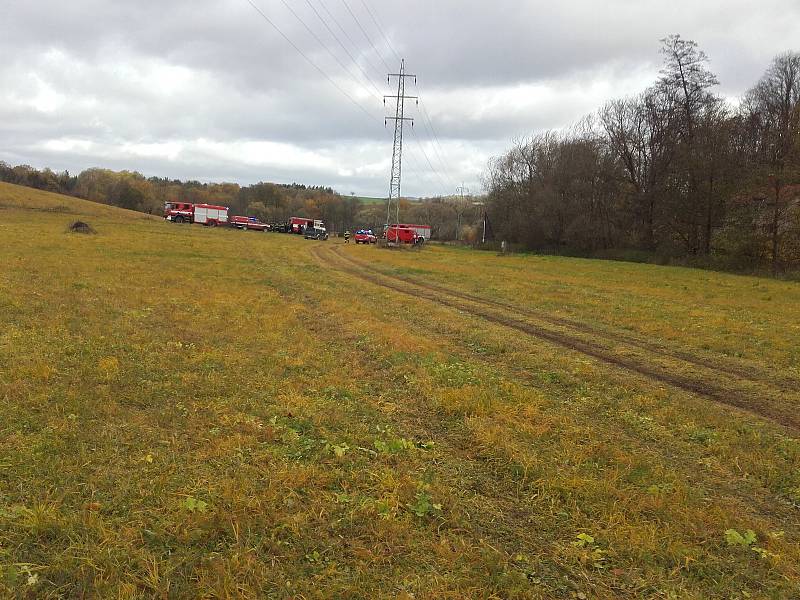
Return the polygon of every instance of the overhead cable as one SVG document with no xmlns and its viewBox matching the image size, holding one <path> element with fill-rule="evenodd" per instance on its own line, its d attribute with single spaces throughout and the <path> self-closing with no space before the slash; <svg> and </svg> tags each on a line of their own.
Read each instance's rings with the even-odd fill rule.
<svg viewBox="0 0 800 600">
<path fill-rule="evenodd" d="M 328 74 L 325 70 L 320 67 L 310 58 L 278 27 L 276 23 L 269 18 L 252 0 L 246 0 L 259 14 L 267 22 L 315 69 L 332 85 L 347 98 L 366 115 L 372 120 L 379 118 L 371 113 L 345 90 L 332 78 Z"/>
</svg>

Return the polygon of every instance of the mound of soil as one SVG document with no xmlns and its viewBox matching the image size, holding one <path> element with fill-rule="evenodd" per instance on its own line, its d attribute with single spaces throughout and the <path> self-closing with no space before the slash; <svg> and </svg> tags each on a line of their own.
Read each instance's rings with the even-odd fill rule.
<svg viewBox="0 0 800 600">
<path fill-rule="evenodd" d="M 81 221 L 75 221 L 68 226 L 68 232 L 73 233 L 91 234 L 95 234 L 97 232 L 89 224 Z"/>
</svg>

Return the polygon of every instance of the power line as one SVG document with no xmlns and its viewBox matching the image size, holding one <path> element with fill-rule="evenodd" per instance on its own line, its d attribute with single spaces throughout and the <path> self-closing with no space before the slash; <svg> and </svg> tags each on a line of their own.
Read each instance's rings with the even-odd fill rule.
<svg viewBox="0 0 800 600">
<path fill-rule="evenodd" d="M 428 155 L 418 137 L 415 130 L 412 129 L 413 136 L 425 159 L 432 172 L 438 177 L 440 182 L 443 186 L 440 191 L 444 191 L 449 187 L 445 181 L 441 174 L 433 165 Z M 448 194 L 441 194 L 445 196 Z"/>
<path fill-rule="evenodd" d="M 387 71 L 391 71 L 391 67 L 386 62 L 381 54 L 377 49 L 375 45 L 371 39 L 346 0 L 342 0 L 342 1 L 346 8 L 369 43 L 373 50 L 378 56 L 383 63 L 387 70 Z"/>
<path fill-rule="evenodd" d="M 361 73 L 366 81 L 372 86 L 376 93 L 377 97 L 381 97 L 381 92 L 369 77 L 350 52 L 331 28 L 327 22 L 320 14 L 316 8 L 311 2 L 310 0 L 306 0 L 306 2 L 331 35 L 348 56 L 356 67 Z"/>
<path fill-rule="evenodd" d="M 308 32 L 320 45 L 339 65 L 347 74 L 353 77 L 353 75 L 349 70 L 317 35 L 295 11 L 286 0 L 280 0 L 281 2 L 303 26 Z M 358 77 L 354 77 L 354 81 L 359 85 Z M 379 90 L 377 95 L 380 95 Z"/>
<path fill-rule="evenodd" d="M 423 124 L 429 131 L 434 142 L 433 148 L 438 160 L 441 164 L 446 177 L 450 180 L 452 187 L 458 186 L 450 176 L 447 168 L 448 162 L 444 156 L 444 151 L 429 115 L 424 106 L 421 106 L 423 119 Z M 361 0 L 362 4 L 372 20 L 378 32 L 399 61 L 401 60 L 399 55 L 385 31 L 378 20 L 375 14 L 370 8 L 366 0 Z"/>
<path fill-rule="evenodd" d="M 436 133 L 431 119 L 421 100 L 420 101 L 420 107 L 423 118 L 423 124 L 431 134 L 433 142 L 433 149 L 442 165 L 445 175 L 450 181 L 452 187 L 456 187 L 456 182 L 451 176 L 447 168 L 449 164 L 444 155 L 444 151 Z"/>
<path fill-rule="evenodd" d="M 422 123 L 429 132 L 433 142 L 432 146 L 437 159 L 441 164 L 445 175 L 450 181 L 452 187 L 456 187 L 457 185 L 448 172 L 448 163 L 444 156 L 444 150 L 435 129 L 433 127 L 433 123 L 424 106 L 421 106 L 422 112 Z M 365 0 L 361 0 L 361 3 L 364 7 L 375 25 L 378 32 L 394 55 L 400 60 L 400 56 L 395 49 L 391 41 L 372 10 Z"/>
<path fill-rule="evenodd" d="M 320 5 L 331 20 L 348 40 L 356 52 L 359 53 L 359 47 L 347 31 L 341 24 L 325 3 L 324 0 L 318 0 Z M 370 59 L 367 54 L 363 54 L 363 58 L 369 65 L 370 69 L 377 73 L 381 71 L 381 67 L 376 67 L 374 63 Z"/>
<path fill-rule="evenodd" d="M 365 114 L 372 120 L 376 118 L 374 114 L 370 113 L 363 105 L 356 100 L 346 91 L 320 67 L 299 48 L 252 0 L 246 0 L 261 16 L 267 22 L 313 67 L 335 87 L 340 92 L 346 97 Z"/>
<path fill-rule="evenodd" d="M 433 165 L 429 157 L 416 132 L 416 129 L 412 128 L 412 133 L 415 141 L 424 159 L 428 166 L 429 170 L 433 175 L 439 179 L 439 183 L 443 184 L 445 186 L 439 189 L 440 194 L 447 187 L 439 172 Z"/>
<path fill-rule="evenodd" d="M 251 0 L 247 0 L 248 4 L 300 55 L 335 88 L 371 120 L 378 118 L 367 109 L 357 100 L 334 80 L 328 73 L 313 60 L 271 19 Z M 316 40 L 336 61 L 352 78 L 354 74 L 339 60 L 296 12 L 287 4 L 286 0 L 280 0 L 284 5 Z M 386 62 L 353 12 L 346 0 L 342 0 L 351 16 L 359 27 L 375 53 L 386 66 Z M 427 153 L 414 132 L 414 137 L 433 174 L 441 179 L 441 174 L 433 166 Z M 399 211 L 400 178 L 401 170 L 401 147 L 397 155 L 397 185 L 396 190 L 397 206 Z M 332 19 L 356 48 L 358 48 L 352 39 L 338 22 L 333 17 Z M 413 121 L 413 119 L 403 117 L 401 112 L 399 121 L 395 118 L 395 122 L 401 124 L 400 131 L 400 136 L 402 136 L 402 123 L 406 120 Z M 412 165 L 421 175 L 424 170 L 419 168 L 416 160 L 412 160 Z M 333 16 L 324 4 L 323 0 L 319 0 L 320 4 L 331 17 Z M 393 156 L 393 168 L 392 181 L 395 181 L 395 159 Z M 408 98 L 401 87 L 400 96 Z M 401 80 L 408 76 L 401 70 Z M 356 61 L 348 51 L 348 56 L 358 65 Z M 371 80 L 364 73 L 366 80 L 373 85 Z M 315 9 L 317 17 L 324 21 Z M 403 137 L 399 140 L 401 146 Z M 429 124 L 433 127 L 428 116 Z M 413 159 L 413 154 L 408 157 Z M 336 40 L 343 46 L 340 40 Z"/>
<path fill-rule="evenodd" d="M 414 173 L 420 178 L 424 172 L 419 163 L 415 158 L 413 153 L 409 153 L 407 152 L 404 157 L 404 159 L 408 164 L 404 167 L 404 171 L 406 175 L 410 172 Z"/>
<path fill-rule="evenodd" d="M 385 121 L 394 120 L 394 134 L 389 195 L 387 205 L 387 226 L 391 225 L 393 202 L 395 207 L 395 224 L 400 223 L 399 214 L 401 194 L 402 159 L 404 125 L 407 120 L 413 124 L 413 118 L 405 117 L 405 101 L 408 97 L 405 93 L 405 78 L 413 78 L 416 82 L 416 76 L 405 73 L 405 61 L 401 60 L 399 73 L 389 73 L 386 78 L 397 77 L 398 81 L 397 96 L 384 96 L 384 102 L 387 97 L 396 97 L 396 109 L 394 118 L 387 116 Z"/>
<path fill-rule="evenodd" d="M 377 29 L 387 43 L 388 46 L 394 54 L 398 61 L 402 59 L 391 43 L 389 38 L 384 31 L 373 12 L 369 7 L 366 0 L 361 0 L 362 4 L 371 18 Z"/>
<path fill-rule="evenodd" d="M 403 176 L 404 188 L 408 187 L 407 181 L 412 180 L 416 180 L 420 182 L 417 186 L 422 185 L 431 190 L 426 196 L 432 197 L 439 195 L 446 195 L 439 192 L 439 186 L 429 168 L 424 168 L 420 162 L 418 156 L 413 147 L 409 149 L 404 147 L 403 157 L 403 169 L 402 174 Z"/>
<path fill-rule="evenodd" d="M 460 241 L 461 223 L 462 213 L 464 209 L 464 198 L 465 194 L 469 195 L 470 191 L 462 182 L 462 185 L 458 187 L 456 191 L 460 194 L 460 199 L 461 201 L 459 205 L 457 205 L 457 218 L 456 239 Z"/>
<path fill-rule="evenodd" d="M 429 128 L 431 134 L 434 139 L 439 150 L 441 150 L 441 157 L 444 158 L 444 150 L 440 141 L 439 142 L 439 137 L 434 127 L 433 122 L 428 111 L 427 110 L 422 99 L 420 101 L 421 106 L 420 106 L 424 119 L 424 121 Z"/>
</svg>

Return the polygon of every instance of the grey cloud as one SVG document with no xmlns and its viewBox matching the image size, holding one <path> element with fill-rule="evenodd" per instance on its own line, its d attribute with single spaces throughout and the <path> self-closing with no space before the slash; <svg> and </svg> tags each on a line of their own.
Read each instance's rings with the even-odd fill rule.
<svg viewBox="0 0 800 600">
<path fill-rule="evenodd" d="M 308 64 L 243 0 L 186 0 L 122 2 L 79 0 L 72 2 L 6 0 L 0 12 L 0 160 L 79 170 L 93 165 L 139 169 L 147 173 L 201 179 L 233 178 L 244 183 L 265 179 L 333 184 L 345 192 L 384 194 L 389 173 L 361 167 L 389 159 L 392 132 L 383 125 L 384 108 L 375 91 L 358 99 L 370 116 L 364 114 Z M 406 191 L 412 195 L 447 192 L 455 180 L 479 189 L 480 166 L 515 136 L 572 123 L 610 97 L 640 90 L 658 74 L 658 39 L 674 31 L 699 41 L 723 83 L 719 91 L 734 98 L 755 82 L 774 55 L 793 46 L 800 21 L 800 6 L 792 0 L 765 0 L 757 5 L 745 0 L 631 2 L 627 0 L 554 2 L 511 0 L 409 0 L 401 4 L 365 0 L 420 80 L 415 88 L 430 113 L 446 155 L 443 162 L 431 146 L 426 159 L 415 140 L 427 141 L 428 133 L 417 108 L 409 104 L 409 113 L 418 117 L 416 129 L 407 146 Z M 380 36 L 360 0 L 348 0 L 383 55 L 377 57 L 339 0 L 311 0 L 324 15 L 323 3 L 339 19 L 359 48 L 350 48 L 381 93 L 387 92 L 384 61 L 394 70 L 397 61 Z M 299 163 L 293 167 L 239 161 L 239 156 L 208 155 L 196 141 L 204 138 L 225 147 L 248 141 L 271 141 L 334 158 L 323 166 Z M 254 0 L 297 45 L 351 94 L 360 94 L 352 77 L 337 66 L 279 0 Z M 303 0 L 287 0 L 344 63 L 351 63 Z M 182 148 L 175 157 L 145 156 L 124 149 L 168 143 Z M 428 158 L 441 173 L 431 173 Z"/>
</svg>

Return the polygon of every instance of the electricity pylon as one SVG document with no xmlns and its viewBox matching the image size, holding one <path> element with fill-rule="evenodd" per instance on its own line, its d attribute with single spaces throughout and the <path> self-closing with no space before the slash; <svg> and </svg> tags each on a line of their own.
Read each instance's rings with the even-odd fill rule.
<svg viewBox="0 0 800 600">
<path fill-rule="evenodd" d="M 464 198 L 465 194 L 469 194 L 470 190 L 463 184 L 455 189 L 460 195 L 460 201 L 457 206 L 457 221 L 456 240 L 459 241 L 461 233 L 461 224 L 462 214 L 465 209 Z"/>
<path fill-rule="evenodd" d="M 416 85 L 416 75 L 406 74 L 403 59 L 400 66 L 400 72 L 386 75 L 388 84 L 393 76 L 398 78 L 397 95 L 384 95 L 384 106 L 387 98 L 396 98 L 396 111 L 395 116 L 385 116 L 385 126 L 389 120 L 394 120 L 395 125 L 389 196 L 387 206 L 387 218 L 386 223 L 387 227 L 392 224 L 392 209 L 394 204 L 394 224 L 399 224 L 399 209 L 401 193 L 402 159 L 403 130 L 405 121 L 410 121 L 413 128 L 413 118 L 404 117 L 405 99 L 414 99 L 418 102 L 418 96 L 405 96 L 405 78 L 413 78 Z"/>
</svg>

